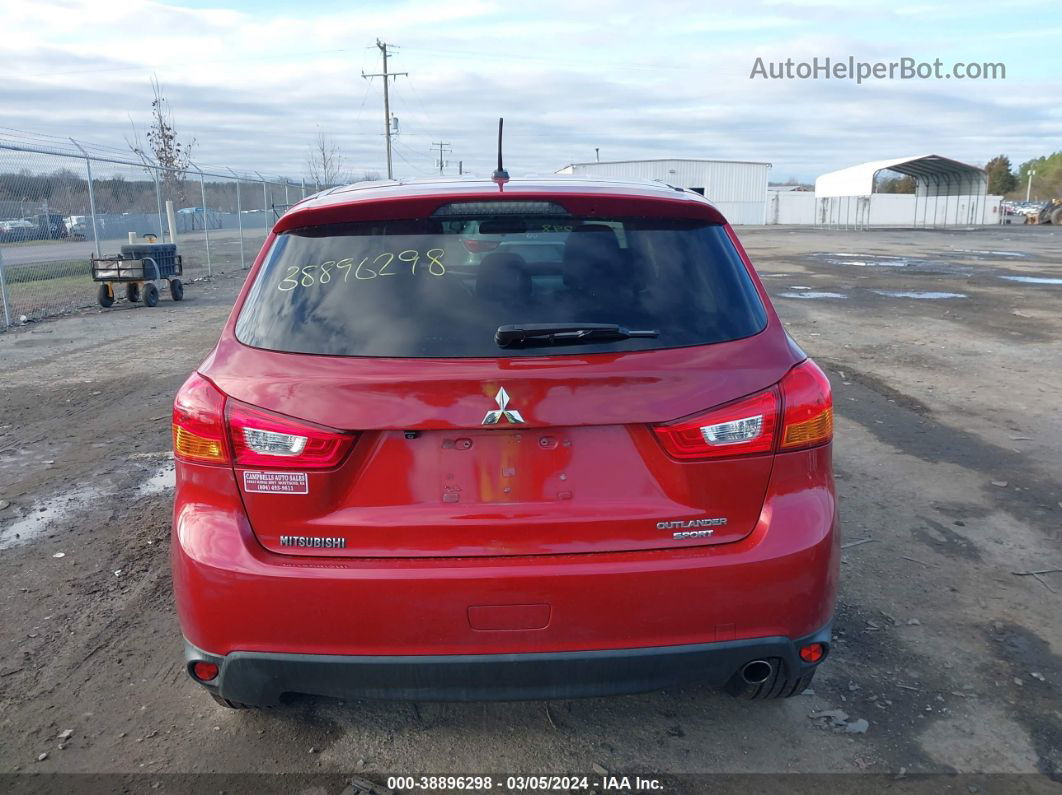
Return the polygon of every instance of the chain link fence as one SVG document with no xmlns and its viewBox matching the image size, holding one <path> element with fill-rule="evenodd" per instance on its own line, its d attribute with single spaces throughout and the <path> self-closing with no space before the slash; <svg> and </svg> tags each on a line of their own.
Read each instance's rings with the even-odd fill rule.
<svg viewBox="0 0 1062 795">
<path fill-rule="evenodd" d="M 94 304 L 98 288 L 91 278 L 90 257 L 117 254 L 133 233 L 139 241 L 171 242 L 166 202 L 173 202 L 177 248 L 183 259 L 184 281 L 249 267 L 265 239 L 268 228 L 285 208 L 319 189 L 318 185 L 222 168 L 193 165 L 182 174 L 169 171 L 126 150 L 58 138 L 0 134 L 0 328 Z"/>
</svg>

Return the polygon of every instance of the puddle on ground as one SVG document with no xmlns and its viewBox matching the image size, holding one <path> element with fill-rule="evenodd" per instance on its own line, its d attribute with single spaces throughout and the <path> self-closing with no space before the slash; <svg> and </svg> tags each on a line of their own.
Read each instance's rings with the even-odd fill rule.
<svg viewBox="0 0 1062 795">
<path fill-rule="evenodd" d="M 943 260 L 887 255 L 846 254 L 822 252 L 814 252 L 810 257 L 832 265 L 864 267 L 869 268 L 902 268 L 925 273 L 962 276 L 971 276 L 972 272 L 968 266 L 959 265 Z"/>
<path fill-rule="evenodd" d="M 175 470 L 173 462 L 169 462 L 161 467 L 147 480 L 140 485 L 137 492 L 139 496 L 146 496 L 163 493 L 167 491 L 172 490 L 175 486 Z"/>
<path fill-rule="evenodd" d="M 90 511 L 93 506 L 112 498 L 103 488 L 95 486 L 81 486 L 48 499 L 35 502 L 30 511 L 10 524 L 0 528 L 0 551 L 29 542 L 78 514 Z M 174 488 L 175 482 L 174 463 L 170 461 L 161 466 L 136 489 L 136 496 L 141 497 L 164 493 Z"/>
<path fill-rule="evenodd" d="M 844 294 L 834 292 L 816 291 L 807 288 L 803 288 L 802 292 L 784 292 L 779 294 L 780 297 L 800 299 L 843 299 L 848 297 Z"/>
<path fill-rule="evenodd" d="M 829 261 L 834 264 L 844 264 L 853 265 L 861 267 L 910 267 L 909 260 L 889 257 L 878 260 L 847 260 L 843 262 L 839 262 L 832 260 Z"/>
<path fill-rule="evenodd" d="M 1000 276 L 1001 279 L 1022 283 L 1032 284 L 1055 285 L 1062 285 L 1062 278 L 1039 277 L 1025 276 Z"/>
<path fill-rule="evenodd" d="M 1022 252 L 1004 251 L 982 250 L 951 249 L 957 253 L 978 255 L 982 256 L 1003 257 L 1025 258 L 1029 255 Z"/>
<path fill-rule="evenodd" d="M 824 258 L 829 264 L 840 265 L 853 265 L 863 267 L 909 267 L 909 262 L 908 258 L 890 255 L 879 255 L 814 253 L 810 256 L 817 258 Z"/>
<path fill-rule="evenodd" d="M 925 300 L 939 300 L 946 299 L 967 298 L 967 295 L 959 293 L 927 291 L 903 291 L 873 290 L 872 292 L 883 296 L 895 298 L 907 298 Z"/>
<path fill-rule="evenodd" d="M 60 522 L 71 516 L 88 510 L 94 504 L 106 498 L 101 488 L 93 486 L 82 486 L 43 501 L 36 502 L 30 511 L 5 527 L 0 528 L 0 551 L 32 540 Z"/>
</svg>

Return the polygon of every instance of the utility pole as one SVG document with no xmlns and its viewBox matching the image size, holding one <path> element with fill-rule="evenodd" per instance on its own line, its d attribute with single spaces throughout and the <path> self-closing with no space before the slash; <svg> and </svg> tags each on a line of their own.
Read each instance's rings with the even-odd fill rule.
<svg viewBox="0 0 1062 795">
<path fill-rule="evenodd" d="M 385 122 L 386 154 L 388 179 L 393 179 L 391 131 L 391 116 L 389 106 L 389 78 L 395 78 L 399 76 L 408 76 L 408 72 L 388 72 L 388 64 L 389 48 L 394 47 L 377 39 L 376 46 L 382 52 L 383 72 L 368 74 L 362 72 L 363 78 L 368 79 L 375 77 L 383 77 L 383 83 Z"/>
<path fill-rule="evenodd" d="M 1037 172 L 1033 169 L 1029 171 L 1028 176 L 1026 202 L 1030 201 L 1031 190 L 1031 186 L 1032 178 Z"/>
<path fill-rule="evenodd" d="M 442 176 L 445 163 L 444 158 L 444 151 L 447 152 L 453 151 L 449 142 L 434 142 L 430 145 L 434 148 L 438 148 L 439 155 L 438 159 L 439 173 Z"/>
</svg>

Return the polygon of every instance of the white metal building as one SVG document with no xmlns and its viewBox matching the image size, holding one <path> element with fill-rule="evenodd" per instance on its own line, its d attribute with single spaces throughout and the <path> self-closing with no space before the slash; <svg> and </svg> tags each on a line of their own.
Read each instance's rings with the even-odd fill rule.
<svg viewBox="0 0 1062 795">
<path fill-rule="evenodd" d="M 768 177 L 771 164 L 766 162 L 709 160 L 698 159 L 652 159 L 654 160 L 600 161 L 570 164 L 556 173 L 602 178 L 655 180 L 677 187 L 687 188 L 702 193 L 714 203 L 732 224 L 764 224 L 765 220 Z"/>
<path fill-rule="evenodd" d="M 953 225 L 977 225 L 997 222 L 990 217 L 997 203 L 987 196 L 987 174 L 983 169 L 944 157 L 931 154 L 919 156 L 872 161 L 821 175 L 815 181 L 815 195 L 818 203 L 816 223 L 860 227 L 871 226 L 903 226 L 926 227 Z M 882 170 L 913 177 L 916 188 L 914 194 L 875 194 L 875 180 Z"/>
</svg>

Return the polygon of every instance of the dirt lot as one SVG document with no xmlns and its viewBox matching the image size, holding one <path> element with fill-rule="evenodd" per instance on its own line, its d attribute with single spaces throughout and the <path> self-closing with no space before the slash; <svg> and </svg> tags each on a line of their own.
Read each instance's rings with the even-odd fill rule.
<svg viewBox="0 0 1062 795">
<path fill-rule="evenodd" d="M 168 410 L 172 394 L 212 345 L 239 284 L 234 278 L 190 286 L 184 305 L 164 301 L 154 310 L 122 305 L 0 333 L 0 772 L 100 772 L 137 774 L 166 790 L 168 773 L 345 772 L 383 783 L 390 774 L 511 772 L 659 774 L 673 791 L 696 788 L 691 773 L 878 773 L 883 790 L 924 773 L 979 774 L 976 778 L 934 780 L 957 791 L 1054 791 L 1062 777 L 1062 555 L 1062 231 L 1033 227 L 961 232 L 838 232 L 767 227 L 741 233 L 792 334 L 832 375 L 838 416 L 836 462 L 846 548 L 835 652 L 807 694 L 781 703 L 743 703 L 700 687 L 612 699 L 508 704 L 403 704 L 309 700 L 270 712 L 219 710 L 182 672 L 180 636 L 171 601 L 167 553 L 169 518 Z M 981 779 L 982 774 L 1039 774 Z"/>
</svg>

